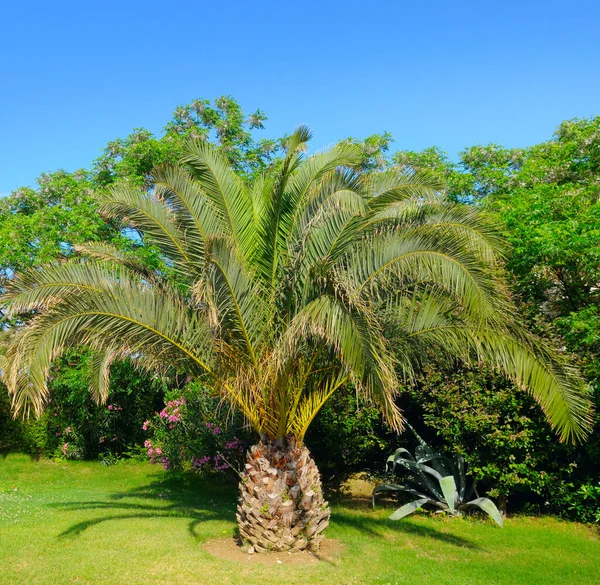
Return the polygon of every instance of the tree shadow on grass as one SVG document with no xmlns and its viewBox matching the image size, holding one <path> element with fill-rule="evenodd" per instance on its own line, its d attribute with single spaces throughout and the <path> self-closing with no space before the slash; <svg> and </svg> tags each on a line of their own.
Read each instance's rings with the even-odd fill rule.
<svg viewBox="0 0 600 585">
<path fill-rule="evenodd" d="M 409 521 L 401 522 L 403 521 L 394 522 L 378 518 L 344 512 L 343 510 L 335 510 L 332 514 L 332 522 L 340 525 L 349 527 L 373 537 L 380 538 L 384 538 L 389 532 L 414 536 L 426 539 L 433 539 L 440 542 L 458 547 L 483 551 L 486 550 L 476 543 L 464 537 L 446 533 L 430 527 L 414 524 Z"/>
<path fill-rule="evenodd" d="M 52 506 L 67 511 L 92 511 L 97 510 L 106 511 L 106 514 L 78 522 L 60 534 L 58 538 L 76 537 L 89 528 L 113 520 L 119 520 L 153 518 L 184 518 L 188 520 L 188 532 L 197 541 L 203 540 L 202 535 L 197 529 L 204 521 L 234 521 L 235 517 L 236 489 L 218 479 L 204 478 L 187 474 L 173 474 L 166 476 L 157 476 L 156 480 L 131 490 L 107 495 L 105 499 L 52 504 Z"/>
</svg>

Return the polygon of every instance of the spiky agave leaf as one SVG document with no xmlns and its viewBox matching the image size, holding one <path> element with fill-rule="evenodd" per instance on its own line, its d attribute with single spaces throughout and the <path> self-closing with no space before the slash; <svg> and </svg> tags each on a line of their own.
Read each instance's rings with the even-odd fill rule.
<svg viewBox="0 0 600 585">
<path fill-rule="evenodd" d="M 461 510 L 465 510 L 471 508 L 477 508 L 483 511 L 487 514 L 501 527 L 503 527 L 503 522 L 502 517 L 499 511 L 494 503 L 489 499 L 484 497 L 480 497 L 461 505 Z"/>
<path fill-rule="evenodd" d="M 456 496 L 457 492 L 454 476 L 450 475 L 448 476 L 442 477 L 439 481 L 444 497 L 444 499 L 449 509 L 450 513 L 454 513 L 456 509 L 455 506 L 458 504 Z"/>
<path fill-rule="evenodd" d="M 372 493 L 372 503 L 373 509 L 375 506 L 375 497 L 376 495 L 388 492 L 398 494 L 402 493 L 406 493 L 420 498 L 429 499 L 422 491 L 424 490 L 418 490 L 409 486 L 399 484 L 391 483 L 381 484 L 375 487 Z"/>
<path fill-rule="evenodd" d="M 389 518 L 398 521 L 425 505 L 432 505 L 455 516 L 460 516 L 462 511 L 477 507 L 489 515 L 502 527 L 502 519 L 496 507 L 491 500 L 479 497 L 466 503 L 465 496 L 467 483 L 464 466 L 464 460 L 456 458 L 456 463 L 449 458 L 441 455 L 432 449 L 416 432 L 413 427 L 406 423 L 419 441 L 414 457 L 405 449 L 399 448 L 387 461 L 392 463 L 391 474 L 395 472 L 398 464 L 405 469 L 407 484 L 385 483 L 375 487 L 372 494 L 372 503 L 375 507 L 375 497 L 382 493 L 408 494 L 418 499 L 400 507 Z M 427 464 L 437 462 L 436 469 Z M 445 474 L 450 470 L 452 474 Z"/>
<path fill-rule="evenodd" d="M 408 503 L 402 506 L 398 509 L 391 515 L 389 517 L 390 520 L 399 520 L 413 513 L 419 509 L 425 504 L 429 504 L 442 510 L 445 510 L 445 506 L 438 501 L 427 498 L 421 498 L 419 499 Z"/>
</svg>

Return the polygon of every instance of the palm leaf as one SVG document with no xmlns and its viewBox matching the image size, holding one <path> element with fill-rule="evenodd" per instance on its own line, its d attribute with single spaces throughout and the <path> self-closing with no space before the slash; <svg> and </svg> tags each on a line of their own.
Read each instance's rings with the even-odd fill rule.
<svg viewBox="0 0 600 585">
<path fill-rule="evenodd" d="M 368 399 L 379 403 L 386 419 L 399 431 L 403 422 L 396 400 L 400 379 L 409 384 L 425 359 L 486 361 L 532 393 L 563 440 L 582 440 L 591 426 L 590 403 L 577 372 L 540 342 L 519 330 L 517 316 L 500 271 L 505 247 L 494 223 L 478 209 L 451 204 L 439 196 L 443 186 L 429 174 L 400 169 L 361 175 L 359 150 L 347 143 L 309 157 L 304 154 L 311 133 L 302 126 L 286 139 L 285 156 L 252 182 L 240 178 L 216 149 L 204 141 L 188 141 L 180 166 L 163 166 L 153 172 L 154 187 L 144 193 L 122 183 L 100 195 L 102 213 L 127 222 L 160 251 L 164 270 L 154 270 L 107 244 L 89 244 L 76 249 L 85 257 L 61 265 L 31 270 L 11 278 L 1 303 L 18 327 L 1 366 L 17 410 L 39 412 L 48 396 L 47 379 L 53 360 L 67 347 L 90 346 L 95 353 L 91 365 L 93 393 L 101 400 L 107 395 L 111 361 L 134 355 L 136 364 L 162 374 L 172 370 L 203 376 L 216 392 L 239 408 L 258 432 L 277 438 L 291 433 L 300 439 L 323 404 L 340 385 L 350 380 Z M 420 465 L 399 453 L 393 459 L 413 473 L 407 484 L 456 474 L 447 460 L 423 454 Z"/>
</svg>

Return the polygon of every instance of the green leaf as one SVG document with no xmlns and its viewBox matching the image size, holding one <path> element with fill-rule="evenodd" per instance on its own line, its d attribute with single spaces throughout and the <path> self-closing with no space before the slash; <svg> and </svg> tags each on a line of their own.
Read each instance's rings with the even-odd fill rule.
<svg viewBox="0 0 600 585">
<path fill-rule="evenodd" d="M 476 507 L 487 513 L 500 527 L 503 527 L 503 522 L 502 517 L 495 504 L 489 499 L 484 497 L 480 497 L 468 502 L 461 507 L 463 509 L 467 509 L 470 507 Z"/>
<path fill-rule="evenodd" d="M 425 495 L 410 487 L 398 484 L 380 484 L 374 488 L 372 495 L 372 504 L 375 508 L 375 495 L 385 492 L 406 493 L 415 496 L 419 498 L 423 498 L 430 499 Z"/>
<path fill-rule="evenodd" d="M 428 503 L 440 507 L 438 503 L 428 498 L 421 498 L 419 499 L 404 505 L 398 509 L 391 515 L 389 517 L 390 520 L 399 520 L 413 513 L 424 505 Z"/>
<path fill-rule="evenodd" d="M 456 484 L 453 476 L 452 475 L 448 476 L 440 478 L 440 486 L 443 492 L 445 500 L 449 508 L 451 513 L 455 513 L 455 504 Z"/>
</svg>

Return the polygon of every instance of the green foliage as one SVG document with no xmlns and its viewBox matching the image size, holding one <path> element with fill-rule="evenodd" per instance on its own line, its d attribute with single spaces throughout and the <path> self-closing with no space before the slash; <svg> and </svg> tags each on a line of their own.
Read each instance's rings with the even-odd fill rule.
<svg viewBox="0 0 600 585">
<path fill-rule="evenodd" d="M 12 279 L 3 301 L 12 319 L 36 309 L 41 314 L 18 331 L 7 354 L 5 376 L 17 410 L 41 412 L 48 395 L 46 380 L 53 359 L 74 345 L 88 345 L 94 350 L 93 388 L 98 400 L 106 397 L 109 364 L 132 354 L 139 366 L 164 376 L 180 371 L 200 380 L 239 409 L 257 432 L 275 439 L 293 436 L 301 441 L 318 411 L 339 387 L 351 381 L 367 400 L 378 403 L 389 423 L 398 430 L 403 419 L 394 400 L 401 377 L 410 381 L 426 358 L 483 360 L 500 369 L 535 395 L 564 441 L 584 438 L 590 423 L 589 405 L 575 369 L 521 329 L 501 278 L 502 242 L 493 223 L 478 211 L 449 203 L 438 195 L 439 183 L 428 174 L 400 171 L 364 174 L 359 148 L 347 142 L 308 158 L 303 155 L 311 133 L 302 126 L 288 139 L 282 164 L 248 184 L 238 176 L 220 150 L 198 139 L 186 143 L 182 167 L 165 166 L 154 171 L 155 188 L 151 193 L 120 183 L 103 194 L 102 212 L 114 218 L 126 217 L 161 254 L 178 278 L 177 287 L 163 271 L 152 271 L 114 252 L 90 250 L 93 259 L 77 260 L 41 271 L 33 269 Z"/>
<path fill-rule="evenodd" d="M 399 468 L 405 484 L 388 483 L 376 486 L 371 498 L 375 507 L 375 496 L 382 493 L 393 493 L 418 498 L 402 506 L 390 516 L 390 520 L 400 520 L 425 505 L 429 505 L 455 516 L 460 516 L 464 511 L 476 508 L 486 513 L 502 528 L 503 523 L 499 512 L 494 503 L 487 498 L 481 497 L 472 498 L 474 494 L 474 486 L 468 481 L 465 470 L 465 459 L 460 455 L 455 453 L 452 457 L 443 456 L 433 449 L 411 428 L 418 441 L 414 457 L 405 448 L 399 448 L 387 459 L 388 469 L 393 478 Z"/>
<path fill-rule="evenodd" d="M 373 134 L 361 140 L 350 137 L 342 143 L 353 144 L 359 148 L 360 158 L 359 169 L 364 172 L 385 171 L 389 166 L 389 157 L 388 152 L 393 141 L 391 133 L 385 132 L 382 134 Z"/>
<path fill-rule="evenodd" d="M 8 197 L 0 199 L 0 270 L 5 277 L 9 277 L 16 271 L 21 271 L 33 266 L 63 260 L 72 254 L 72 245 L 88 241 L 110 240 L 116 237 L 118 232 L 98 215 L 98 205 L 93 193 L 94 184 L 86 172 L 80 171 L 71 174 L 63 171 L 42 175 L 38 180 L 38 189 L 24 188 L 16 190 Z"/>
<path fill-rule="evenodd" d="M 9 279 L 17 272 L 49 263 L 60 263 L 71 257 L 80 244 L 87 243 L 86 249 L 104 257 L 116 254 L 173 278 L 158 249 L 136 237 L 130 238 L 131 232 L 121 232 L 120 218 L 108 222 L 100 216 L 96 190 L 120 179 L 142 186 L 147 185 L 148 173 L 155 165 L 177 161 L 182 154 L 185 140 L 200 131 L 207 140 L 214 140 L 236 166 L 250 172 L 266 166 L 277 151 L 277 141 L 254 142 L 251 130 L 262 128 L 265 117 L 259 110 L 246 120 L 240 107 L 233 99 L 224 97 L 216 100 L 213 108 L 204 100 L 198 100 L 176 111 L 163 138 L 157 138 L 145 129 L 137 129 L 129 137 L 111 142 L 90 173 L 82 170 L 71 173 L 61 171 L 41 175 L 36 189 L 22 188 L 0 201 L 0 272 Z M 135 433 L 123 429 L 138 429 L 141 423 L 137 414 L 130 421 L 132 395 L 140 391 L 139 375 L 132 370 L 129 362 L 113 367 L 119 402 L 123 402 L 123 392 L 127 397 L 127 413 L 116 417 L 123 419 L 122 429 L 115 422 L 115 416 L 94 406 L 82 389 L 87 385 L 85 367 L 75 361 L 71 363 L 64 362 L 58 370 L 59 374 L 50 384 L 53 405 L 60 428 L 48 430 L 52 426 L 45 415 L 38 421 L 19 422 L 11 417 L 9 397 L 4 394 L 0 406 L 0 447 L 2 451 L 19 450 L 38 455 L 62 454 L 61 446 L 70 441 L 69 446 L 76 444 L 86 458 L 98 453 L 119 453 L 128 448 Z M 69 428 L 86 429 L 70 437 L 64 437 L 61 429 Z M 150 404 L 157 399 L 150 390 L 146 402 Z M 99 446 L 98 441 L 103 437 L 107 443 Z"/>
<path fill-rule="evenodd" d="M 579 310 L 597 301 L 599 292 L 600 267 L 600 208 L 597 178 L 600 167 L 600 117 L 596 118 L 566 121 L 558 128 L 552 140 L 524 149 L 506 149 L 493 144 L 468 148 L 461 154 L 459 163 L 452 162 L 437 147 L 418 152 L 400 151 L 394 155 L 394 162 L 419 170 L 429 170 L 445 182 L 449 197 L 454 200 L 481 201 L 505 223 L 507 236 L 512 248 L 507 267 L 515 276 L 515 286 L 524 301 L 533 303 L 551 317 Z"/>
<path fill-rule="evenodd" d="M 226 408 L 200 384 L 192 382 L 183 390 L 170 391 L 165 396 L 165 406 L 143 425 L 147 437 L 144 444 L 148 457 L 152 463 L 162 464 L 164 468 L 173 471 L 189 470 L 206 473 L 217 472 L 237 480 L 245 461 L 246 446 L 255 438 L 247 431 L 242 429 L 243 421 L 240 416 Z"/>
<path fill-rule="evenodd" d="M 550 504 L 552 510 L 559 510 L 562 516 L 568 518 L 582 522 L 600 524 L 600 482 L 578 484 L 571 481 L 566 481 L 556 486 Z"/>
<path fill-rule="evenodd" d="M 1 416 L 5 417 L 7 424 L 0 427 L 0 444 L 4 451 L 21 451 L 36 457 L 64 457 L 74 459 L 88 459 L 111 455 L 119 457 L 143 441 L 142 423 L 161 405 L 164 388 L 162 384 L 135 370 L 127 362 L 113 365 L 110 405 L 98 405 L 89 394 L 90 354 L 71 351 L 58 360 L 53 368 L 48 408 L 40 417 L 23 420 L 12 418 L 5 388 L 0 411 Z"/>
<path fill-rule="evenodd" d="M 463 368 L 452 371 L 428 370 L 417 387 L 407 389 L 411 404 L 410 410 L 412 419 L 421 421 L 427 426 L 420 431 L 429 437 L 433 436 L 443 450 L 450 449 L 463 454 L 473 477 L 494 497 L 505 498 L 529 491 L 540 493 L 548 484 L 556 479 L 546 466 L 548 462 L 547 452 L 555 447 L 552 435 L 534 401 L 524 393 L 518 390 L 504 378 L 485 370 L 471 370 Z"/>
<path fill-rule="evenodd" d="M 237 101 L 229 96 L 220 96 L 211 104 L 210 100 L 198 99 L 177 108 L 168 124 L 162 137 L 157 137 L 144 128 L 135 129 L 129 136 L 112 141 L 108 144 L 100 158 L 95 161 L 92 175 L 96 184 L 102 188 L 122 179 L 147 189 L 152 185 L 151 171 L 157 167 L 166 164 L 177 164 L 184 154 L 186 140 L 202 140 L 214 144 L 234 168 L 243 175 L 249 177 L 265 170 L 281 151 L 282 140 L 264 139 L 254 140 L 253 131 L 263 129 L 266 116 L 260 109 L 247 116 Z"/>
<path fill-rule="evenodd" d="M 397 441 L 397 434 L 390 431 L 382 419 L 380 409 L 376 406 L 366 403 L 352 386 L 344 386 L 337 391 L 323 407 L 307 433 L 306 442 L 323 476 L 328 479 L 334 477 L 339 482 L 353 472 L 362 471 L 368 466 L 372 471 L 380 470 L 385 462 L 385 455 Z"/>
<path fill-rule="evenodd" d="M 3 384 L 0 384 L 0 455 L 4 455 L 10 452 L 19 450 L 22 446 L 24 442 L 23 425 L 12 417 L 10 405 L 11 405 L 10 397 L 6 388 Z"/>
<path fill-rule="evenodd" d="M 418 152 L 412 151 L 397 151 L 392 158 L 393 163 L 416 172 L 426 171 L 431 173 L 443 182 L 447 196 L 451 201 L 468 203 L 473 201 L 476 181 L 474 177 L 467 173 L 460 172 L 459 166 L 451 161 L 445 152 L 437 147 L 431 147 Z"/>
<path fill-rule="evenodd" d="M 456 367 L 444 371 L 428 369 L 416 387 L 407 388 L 404 398 L 407 415 L 414 420 L 420 434 L 439 451 L 456 453 L 464 456 L 469 472 L 483 491 L 499 501 L 501 508 L 515 511 L 520 509 L 557 514 L 567 518 L 586 521 L 595 514 L 594 503 L 591 499 L 583 501 L 575 508 L 567 501 L 570 494 L 575 498 L 579 488 L 597 483 L 600 446 L 595 434 L 587 444 L 575 447 L 557 443 L 538 405 L 527 394 L 490 370 Z M 408 448 L 411 444 L 407 437 L 404 446 Z"/>
<path fill-rule="evenodd" d="M 543 311 L 551 316 L 568 314 L 586 307 L 600 299 L 596 285 L 600 278 L 600 231 L 600 202 L 592 189 L 582 188 L 578 185 L 562 185 L 541 183 L 528 188 L 515 189 L 502 196 L 496 195 L 489 205 L 504 218 L 513 250 L 508 266 L 517 278 L 517 289 L 526 301 L 535 302 Z"/>
</svg>

